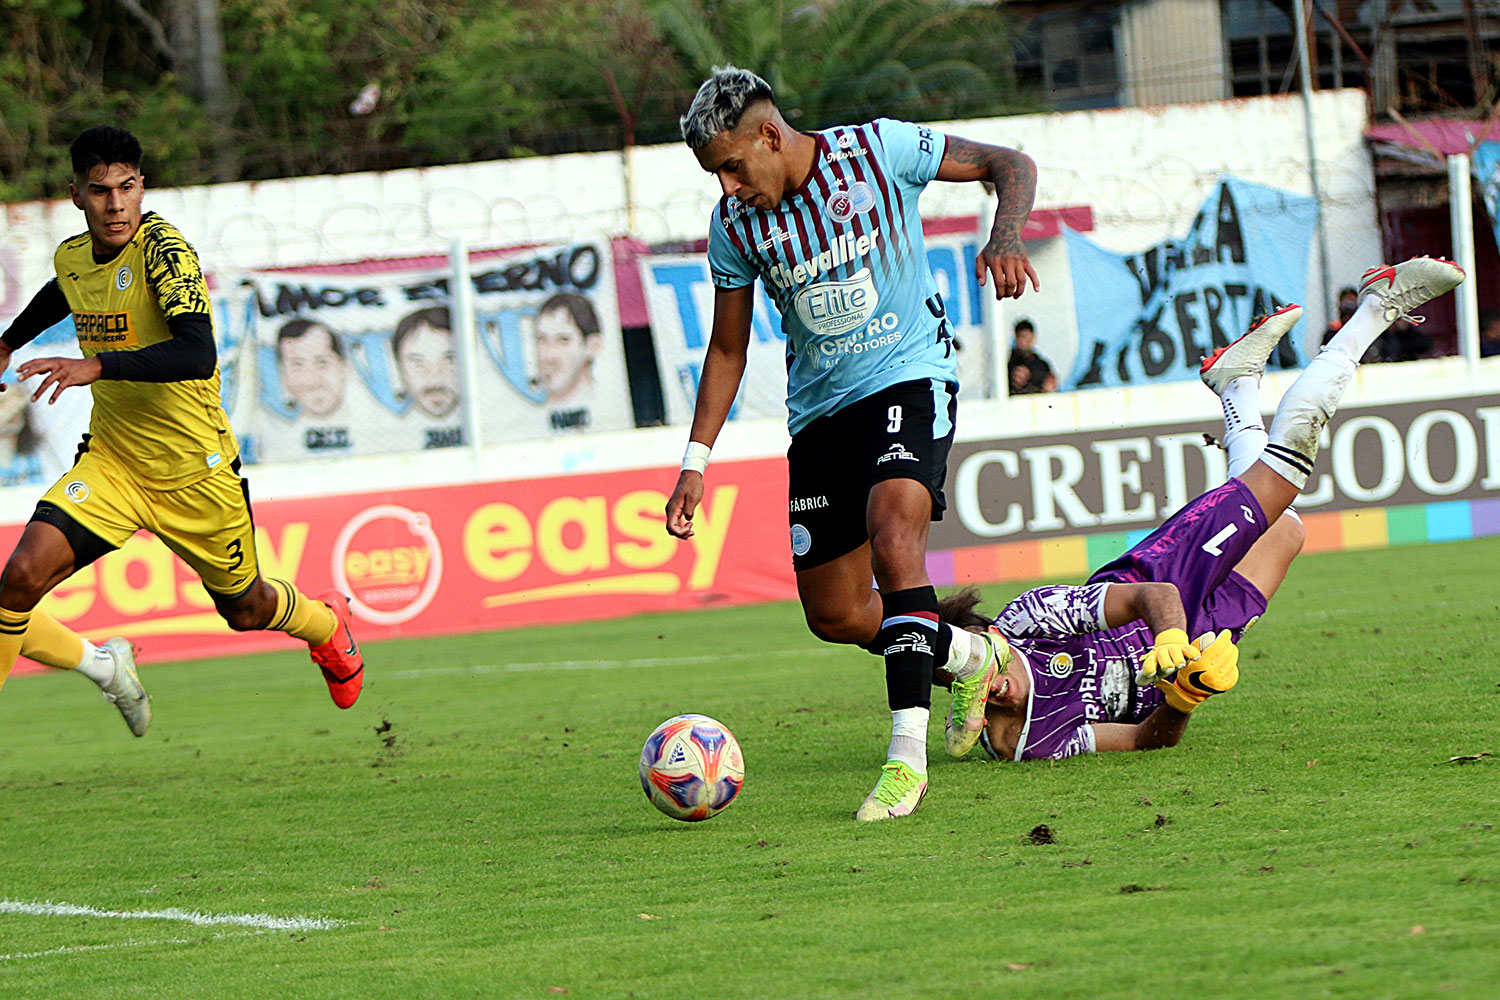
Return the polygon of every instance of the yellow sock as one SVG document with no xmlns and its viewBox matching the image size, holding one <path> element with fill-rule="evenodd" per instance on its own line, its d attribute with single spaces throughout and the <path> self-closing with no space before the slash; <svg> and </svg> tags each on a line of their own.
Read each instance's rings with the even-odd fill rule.
<svg viewBox="0 0 1500 1000">
<path fill-rule="evenodd" d="M 21 655 L 49 667 L 69 670 L 76 669 L 81 663 L 84 651 L 84 641 L 82 637 L 65 626 L 44 610 L 36 609 L 32 613 L 20 650 Z"/>
<path fill-rule="evenodd" d="M 282 631 L 313 646 L 320 645 L 330 640 L 337 628 L 337 620 L 332 610 L 322 602 L 302 594 L 288 581 L 271 578 L 266 579 L 277 595 L 277 605 L 268 629 Z"/>
<path fill-rule="evenodd" d="M 20 654 L 23 641 L 32 615 L 31 611 L 18 612 L 0 607 L 0 688 L 8 676 Z"/>
</svg>

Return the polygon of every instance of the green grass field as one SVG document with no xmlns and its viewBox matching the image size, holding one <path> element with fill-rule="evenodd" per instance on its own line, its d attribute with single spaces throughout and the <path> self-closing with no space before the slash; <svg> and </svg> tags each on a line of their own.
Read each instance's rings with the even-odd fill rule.
<svg viewBox="0 0 1500 1000">
<path fill-rule="evenodd" d="M 918 814 L 897 823 L 855 824 L 849 816 L 874 781 L 888 731 L 881 664 L 867 653 L 818 645 L 790 604 L 367 646 L 368 680 L 359 705 L 339 713 L 306 658 L 296 653 L 142 666 L 157 714 L 152 733 L 137 742 L 84 679 L 60 674 L 14 678 L 1 696 L 0 998 L 32 998 L 783 997 L 1476 997 L 1500 997 L 1500 756 L 1450 764 L 1449 757 L 1500 751 L 1495 629 L 1500 613 L 1500 539 L 1304 558 L 1244 647 L 1240 687 L 1200 709 L 1180 748 L 1019 766 L 941 757 L 942 692 L 936 692 L 930 794 Z M 656 723 L 683 710 L 716 715 L 741 739 L 749 773 L 740 800 L 707 824 L 674 823 L 649 806 L 635 777 L 639 745 Z M 170 919 L 172 911 L 322 920 L 276 928 Z M 992 588 L 995 603 L 1022 588 Z M 1042 824 L 1056 842 L 1032 842 Z"/>
</svg>

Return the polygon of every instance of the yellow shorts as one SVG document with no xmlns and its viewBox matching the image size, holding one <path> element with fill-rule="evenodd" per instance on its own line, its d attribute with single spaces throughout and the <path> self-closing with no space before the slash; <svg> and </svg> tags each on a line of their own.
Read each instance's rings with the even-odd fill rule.
<svg viewBox="0 0 1500 1000">
<path fill-rule="evenodd" d="M 149 530 L 195 571 L 211 594 L 233 598 L 244 594 L 255 581 L 258 571 L 247 485 L 235 469 L 227 465 L 192 485 L 167 491 L 150 489 L 114 459 L 94 451 L 85 451 L 73 468 L 50 488 L 38 505 L 50 504 L 113 548 L 121 547 L 138 529 Z"/>
</svg>

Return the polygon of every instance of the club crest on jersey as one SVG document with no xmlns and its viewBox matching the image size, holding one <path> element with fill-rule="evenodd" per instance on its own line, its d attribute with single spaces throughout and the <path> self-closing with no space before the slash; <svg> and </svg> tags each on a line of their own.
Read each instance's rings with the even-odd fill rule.
<svg viewBox="0 0 1500 1000">
<path fill-rule="evenodd" d="M 81 481 L 74 480 L 66 484 L 65 488 L 65 492 L 69 499 L 74 502 L 80 504 L 88 499 L 90 495 L 90 491 L 87 485 Z"/>
<path fill-rule="evenodd" d="M 115 277 L 115 284 L 117 289 L 122 291 L 127 289 L 133 281 L 133 272 L 129 266 L 121 266 L 118 270 Z"/>
<path fill-rule="evenodd" d="M 1073 657 L 1069 654 L 1062 651 L 1053 655 L 1048 661 L 1045 668 L 1047 673 L 1054 677 L 1061 678 L 1067 677 L 1073 671 Z"/>
<path fill-rule="evenodd" d="M 843 191 L 836 191 L 830 195 L 826 205 L 829 215 L 836 222 L 843 223 L 852 219 L 855 214 L 867 211 L 874 206 L 875 200 L 873 188 L 865 181 L 856 181 Z"/>
<path fill-rule="evenodd" d="M 793 524 L 790 529 L 792 553 L 796 556 L 804 556 L 810 551 L 812 541 L 809 530 L 801 524 Z"/>
</svg>

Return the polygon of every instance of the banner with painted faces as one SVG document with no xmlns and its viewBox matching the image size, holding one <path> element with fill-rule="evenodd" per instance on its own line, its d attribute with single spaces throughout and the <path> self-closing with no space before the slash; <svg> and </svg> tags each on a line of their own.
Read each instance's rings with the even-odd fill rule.
<svg viewBox="0 0 1500 1000">
<path fill-rule="evenodd" d="M 633 426 L 608 243 L 602 242 L 470 254 L 474 344 L 460 345 L 452 311 L 451 273 L 443 257 L 220 275 L 216 294 L 224 399 L 248 462 L 263 462 L 448 448 L 476 443 L 495 443 Z M 463 362 L 472 358 L 477 425 L 471 427 Z"/>
<path fill-rule="evenodd" d="M 1183 237 L 1168 239 L 1133 253 L 1116 253 L 1071 230 L 1064 230 L 1078 326 L 1078 348 L 1073 369 L 1061 389 L 1130 385 L 1197 377 L 1201 359 L 1242 334 L 1255 317 L 1291 303 L 1306 302 L 1310 246 L 1318 214 L 1316 199 L 1226 176 L 1213 187 Z M 1270 362 L 1270 367 L 1294 368 L 1304 362 L 1290 337 Z"/>
</svg>

